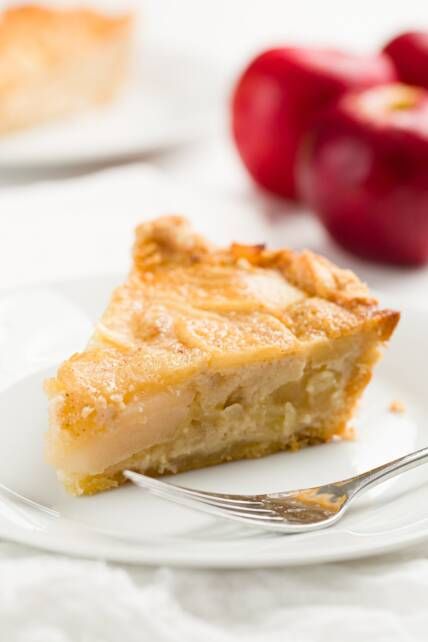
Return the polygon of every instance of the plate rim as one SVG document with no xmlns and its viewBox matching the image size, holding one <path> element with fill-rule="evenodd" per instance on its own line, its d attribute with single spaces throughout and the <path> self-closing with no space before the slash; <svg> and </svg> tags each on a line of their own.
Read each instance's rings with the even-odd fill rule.
<svg viewBox="0 0 428 642">
<path fill-rule="evenodd" d="M 222 558 L 198 556 L 193 551 L 186 556 L 182 552 L 175 554 L 161 550 L 157 553 L 146 548 L 141 543 L 133 549 L 129 549 L 129 543 L 119 543 L 112 538 L 113 543 L 96 543 L 97 554 L 90 547 L 96 544 L 83 545 L 74 543 L 72 547 L 61 539 L 44 532 L 28 531 L 28 538 L 25 530 L 14 533 L 13 528 L 8 531 L 0 526 L 0 538 L 11 543 L 16 543 L 50 553 L 65 555 L 75 558 L 84 558 L 89 560 L 100 559 L 117 563 L 153 566 L 167 565 L 179 568 L 235 570 L 282 567 L 286 568 L 343 562 L 385 555 L 411 547 L 428 539 L 428 519 L 424 519 L 426 526 L 422 531 L 413 533 L 404 538 L 384 543 L 380 541 L 373 546 L 373 535 L 365 535 L 366 546 L 349 549 L 345 552 L 341 549 L 335 550 L 324 549 L 321 553 L 313 553 L 304 558 L 283 553 L 276 548 L 272 556 L 247 558 L 245 562 L 240 558 Z M 300 536 L 279 535 L 283 538 Z"/>
</svg>

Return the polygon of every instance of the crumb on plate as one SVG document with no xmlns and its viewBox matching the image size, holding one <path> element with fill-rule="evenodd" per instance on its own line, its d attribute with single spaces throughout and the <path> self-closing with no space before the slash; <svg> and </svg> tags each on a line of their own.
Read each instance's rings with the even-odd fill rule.
<svg viewBox="0 0 428 642">
<path fill-rule="evenodd" d="M 398 400 L 394 400 L 390 403 L 389 407 L 389 411 L 397 414 L 401 414 L 405 412 L 406 408 L 403 402 L 402 402 Z"/>
</svg>

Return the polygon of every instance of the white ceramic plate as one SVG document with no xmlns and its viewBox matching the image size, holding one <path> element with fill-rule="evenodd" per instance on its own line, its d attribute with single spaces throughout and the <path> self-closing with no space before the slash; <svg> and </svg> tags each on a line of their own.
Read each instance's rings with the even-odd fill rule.
<svg viewBox="0 0 428 642">
<path fill-rule="evenodd" d="M 29 498 L 54 507 L 61 516 L 53 518 L 3 498 L 0 504 L 0 536 L 58 552 L 132 562 L 210 567 L 248 567 L 304 564 L 359 557 L 388 551 L 428 537 L 428 469 L 421 468 L 376 489 L 362 498 L 337 526 L 311 534 L 286 536 L 262 532 L 200 514 L 159 500 L 130 485 L 111 492 L 87 498 L 74 498 L 66 494 L 43 459 L 43 435 L 47 426 L 46 401 L 42 392 L 42 382 L 60 360 L 84 345 L 93 321 L 102 309 L 117 279 L 95 278 L 16 290 L 0 297 L 0 416 L 1 422 L 0 481 Z M 294 453 L 283 453 L 255 461 L 239 462 L 179 475 L 175 480 L 181 484 L 213 490 L 236 492 L 276 491 L 319 484 L 349 476 L 428 444 L 426 369 L 428 358 L 428 310 L 405 310 L 400 327 L 366 394 L 356 423 L 359 433 L 357 441 L 320 446 Z M 408 409 L 401 415 L 391 413 L 387 408 L 395 398 L 403 401 Z"/>
<path fill-rule="evenodd" d="M 119 160 L 161 150 L 212 132 L 218 125 L 219 106 L 224 100 L 223 84 L 217 71 L 207 61 L 173 50 L 156 49 L 152 48 L 142 49 L 135 64 L 135 69 L 127 89 L 119 99 L 111 105 L 90 111 L 82 115 L 48 124 L 0 139 L 0 166 L 9 169 L 47 168 Z"/>
</svg>

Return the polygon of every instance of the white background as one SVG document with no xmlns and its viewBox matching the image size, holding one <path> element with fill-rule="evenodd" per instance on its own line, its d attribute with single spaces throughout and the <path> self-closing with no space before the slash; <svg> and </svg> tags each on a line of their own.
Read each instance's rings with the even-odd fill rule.
<svg viewBox="0 0 428 642">
<path fill-rule="evenodd" d="M 251 572 L 200 572 L 138 569 L 59 559 L 0 542 L 0 638 L 7 642 L 89 642 L 126 640 L 131 642 L 198 641 L 220 642 L 232 640 L 314 642 L 356 641 L 397 642 L 425 641 L 427 636 L 428 546 L 420 546 L 405 553 L 369 561 L 303 569 Z M 140 31 L 142 42 L 154 42 L 185 49 L 194 55 L 212 59 L 230 80 L 248 57 L 265 46 L 285 41 L 341 45 L 363 51 L 373 50 L 395 32 L 410 28 L 428 28 L 428 3 L 424 0 L 360 0 L 356 2 L 341 0 L 136 0 L 131 4 L 141 12 Z M 26 229 L 22 206 L 19 216 L 13 208 L 3 207 L 0 212 L 0 270 L 2 287 L 46 278 L 55 263 L 57 276 L 119 268 L 126 259 L 125 251 L 108 265 L 108 252 L 114 237 L 112 229 L 103 247 L 101 264 L 95 266 L 87 238 L 77 266 L 72 246 L 66 245 L 60 219 L 42 215 Z M 285 207 L 257 197 L 236 159 L 226 137 L 213 132 L 206 140 L 166 157 L 149 159 L 177 180 L 196 187 L 224 207 L 253 208 L 279 212 Z M 372 271 L 362 264 L 360 272 L 380 289 L 400 288 L 404 298 L 410 294 L 421 301 L 427 299 L 426 270 L 415 272 L 376 269 Z M 322 234 L 314 222 L 304 216 L 291 224 L 295 244 L 318 244 Z M 4 176 L 0 176 L 2 184 L 34 181 L 38 176 Z M 29 216 L 38 216 L 24 190 L 20 197 Z M 129 1 L 105 3 L 117 10 L 130 5 Z M 344 262 L 349 259 L 329 246 L 329 251 Z M 40 243 L 35 250 L 31 235 L 36 235 Z M 7 205 L 11 187 L 0 202 Z M 227 121 L 227 108 L 223 108 L 223 119 Z"/>
</svg>

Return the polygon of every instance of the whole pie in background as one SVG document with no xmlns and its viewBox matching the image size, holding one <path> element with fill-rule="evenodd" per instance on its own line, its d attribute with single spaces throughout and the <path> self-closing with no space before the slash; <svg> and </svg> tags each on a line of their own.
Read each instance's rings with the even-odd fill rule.
<svg viewBox="0 0 428 642">
<path fill-rule="evenodd" d="M 107 103 L 114 99 L 126 79 L 129 65 L 133 19 L 130 15 L 108 16 L 89 9 L 57 10 L 29 5 L 9 9 L 0 14 L 0 134 L 6 134 L 75 113 L 96 105 Z"/>
</svg>

